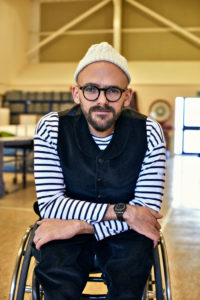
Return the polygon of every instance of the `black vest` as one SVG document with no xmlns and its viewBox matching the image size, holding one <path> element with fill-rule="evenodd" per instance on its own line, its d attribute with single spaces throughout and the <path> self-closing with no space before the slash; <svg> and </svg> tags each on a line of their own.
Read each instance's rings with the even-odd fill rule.
<svg viewBox="0 0 200 300">
<path fill-rule="evenodd" d="M 122 202 L 127 203 L 134 198 L 134 191 L 144 157 L 147 147 L 146 124 L 146 117 L 130 109 L 124 109 L 116 123 L 114 134 L 112 140 L 105 150 L 101 151 L 94 141 L 89 131 L 87 122 L 81 111 L 79 106 L 75 106 L 70 111 L 60 112 L 59 117 L 58 146 L 58 153 L 63 171 L 67 196 L 76 199 L 99 203 L 115 203 Z"/>
</svg>

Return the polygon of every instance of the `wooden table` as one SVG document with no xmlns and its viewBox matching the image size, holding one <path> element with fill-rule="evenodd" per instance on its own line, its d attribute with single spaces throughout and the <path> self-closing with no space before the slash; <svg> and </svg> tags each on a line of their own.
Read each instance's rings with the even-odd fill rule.
<svg viewBox="0 0 200 300">
<path fill-rule="evenodd" d="M 0 136 L 0 198 L 4 196 L 5 194 L 5 185 L 3 179 L 3 149 L 6 148 L 13 148 L 18 149 L 18 148 L 23 150 L 23 164 L 22 168 L 23 174 L 22 173 L 23 179 L 23 188 L 27 187 L 26 186 L 26 154 L 27 150 L 33 150 L 33 139 L 29 137 L 9 137 L 1 138 Z"/>
</svg>

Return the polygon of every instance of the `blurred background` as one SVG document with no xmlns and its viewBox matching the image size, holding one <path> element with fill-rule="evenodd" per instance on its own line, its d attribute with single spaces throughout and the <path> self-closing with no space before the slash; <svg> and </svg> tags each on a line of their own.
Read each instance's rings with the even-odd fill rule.
<svg viewBox="0 0 200 300">
<path fill-rule="evenodd" d="M 7 279 L 0 283 L 0 299 L 7 299 L 17 248 L 26 226 L 34 222 L 36 218 L 32 210 L 32 204 L 36 200 L 33 173 L 33 137 L 36 124 L 42 116 L 50 111 L 59 111 L 71 107 L 73 103 L 71 88 L 74 83 L 73 75 L 78 62 L 92 44 L 106 41 L 113 45 L 119 52 L 127 58 L 132 78 L 130 85 L 134 91 L 131 106 L 138 111 L 158 121 L 163 128 L 167 145 L 167 179 L 162 223 L 168 249 L 173 296 L 175 300 L 189 299 L 196 300 L 200 298 L 200 262 L 199 258 L 200 248 L 199 232 L 200 226 L 200 200 L 199 196 L 200 180 L 200 35 L 200 0 L 167 0 L 136 0 L 12 0 L 0 0 L 0 173 L 0 226 L 2 242 L 0 244 L 0 273 Z"/>
</svg>

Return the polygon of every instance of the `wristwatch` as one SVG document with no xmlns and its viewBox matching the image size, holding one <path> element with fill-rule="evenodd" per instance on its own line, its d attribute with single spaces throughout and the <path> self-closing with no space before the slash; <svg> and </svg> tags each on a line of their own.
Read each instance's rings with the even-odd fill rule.
<svg viewBox="0 0 200 300">
<path fill-rule="evenodd" d="M 126 210 L 126 204 L 124 203 L 118 203 L 114 205 L 114 209 L 113 207 L 115 213 L 117 217 L 117 220 L 122 221 L 124 221 L 123 214 Z"/>
</svg>

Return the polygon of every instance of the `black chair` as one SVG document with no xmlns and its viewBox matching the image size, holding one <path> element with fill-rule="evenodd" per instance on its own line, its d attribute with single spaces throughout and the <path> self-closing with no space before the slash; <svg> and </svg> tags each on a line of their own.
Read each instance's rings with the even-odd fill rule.
<svg viewBox="0 0 200 300">
<path fill-rule="evenodd" d="M 43 299 L 44 295 L 42 288 L 39 284 L 34 273 L 34 268 L 36 264 L 39 259 L 39 251 L 36 250 L 33 243 L 34 233 L 37 227 L 37 223 L 33 226 L 27 228 L 26 232 L 23 238 L 19 249 L 15 267 L 13 274 L 10 290 L 9 300 L 21 300 L 25 299 L 26 295 L 30 295 L 28 299 L 39 300 Z M 171 299 L 171 293 L 169 269 L 168 264 L 166 248 L 164 238 L 162 232 L 160 234 L 160 239 L 157 246 L 154 249 L 154 263 L 149 277 L 146 284 L 144 291 L 143 296 L 141 300 L 151 299 L 164 300 L 164 299 L 169 300 Z M 104 282 L 104 277 L 99 268 L 98 267 L 96 260 L 94 260 L 94 266 L 92 271 L 89 276 L 88 281 L 97 282 Z M 105 294 L 82 294 L 81 299 L 79 300 L 91 300 L 106 299 L 106 291 Z"/>
</svg>

